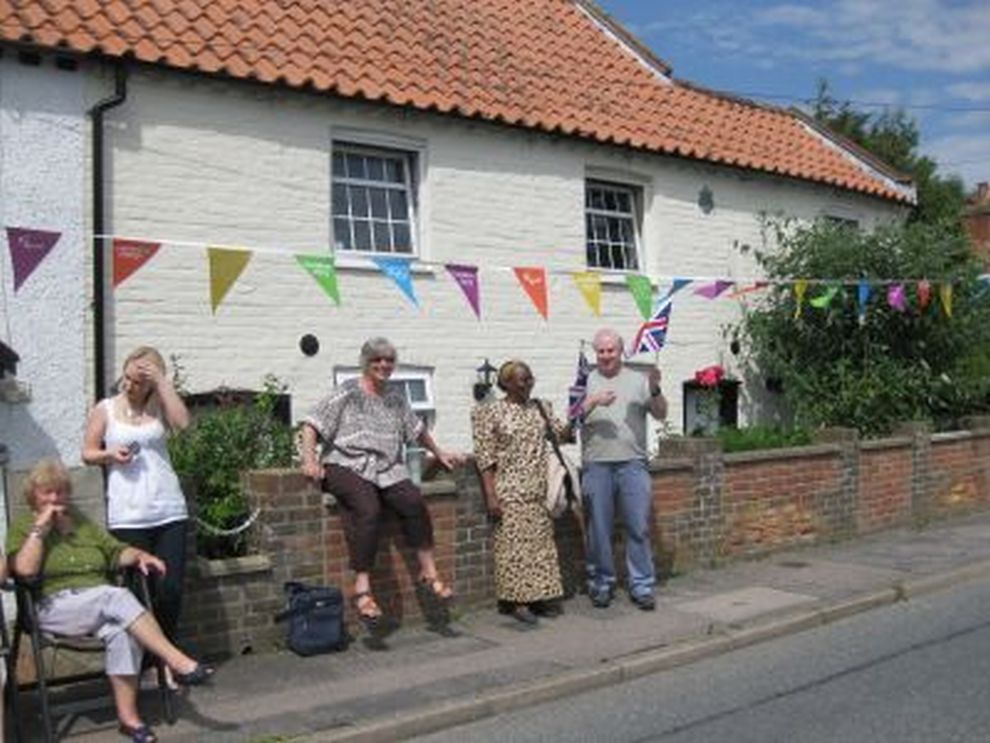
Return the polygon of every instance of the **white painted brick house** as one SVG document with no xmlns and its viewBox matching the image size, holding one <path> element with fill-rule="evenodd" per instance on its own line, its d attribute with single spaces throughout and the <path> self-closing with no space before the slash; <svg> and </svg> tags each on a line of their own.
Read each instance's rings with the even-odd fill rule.
<svg viewBox="0 0 990 743">
<path fill-rule="evenodd" d="M 192 19 L 141 0 L 114 0 L 90 14 L 19 0 L 15 17 L 0 20 L 0 215 L 4 224 L 62 231 L 58 245 L 17 293 L 13 293 L 6 247 L 1 265 L 0 337 L 23 357 L 19 376 L 32 387 L 30 403 L 0 403 L 0 441 L 10 446 L 14 470 L 52 452 L 78 465 L 83 422 L 99 381 L 108 386 L 131 348 L 148 343 L 180 358 L 191 389 L 257 388 L 267 372 L 288 384 L 296 417 L 355 363 L 363 339 L 386 334 L 400 349 L 400 374 L 418 381 L 441 443 L 466 450 L 476 366 L 517 356 L 530 362 L 538 381 L 535 393 L 563 407 L 581 341 L 606 324 L 631 337 L 641 320 L 624 280 L 630 270 L 662 281 L 672 276 L 751 279 L 757 274 L 750 249 L 761 246 L 761 214 L 853 219 L 865 227 L 904 216 L 914 190 L 861 153 L 826 137 L 797 115 L 686 86 L 592 5 L 570 0 L 527 2 L 509 19 L 504 4 L 440 2 L 448 11 L 396 38 L 367 36 L 386 2 L 323 3 L 310 26 L 293 22 L 272 1 L 244 2 L 228 13 L 221 2 Z M 105 117 L 105 233 L 163 243 L 157 255 L 114 291 L 105 271 L 105 369 L 94 370 L 92 120 L 86 112 L 113 91 L 115 65 L 126 71 L 126 97 Z M 739 310 L 735 301 L 707 301 L 686 290 L 675 300 L 668 347 L 659 354 L 675 430 L 682 417 L 681 384 L 708 363 L 733 364 L 720 330 Z M 379 246 L 410 256 L 418 309 L 369 260 L 376 249 L 356 250 L 369 221 L 355 217 L 361 195 L 391 204 Z M 251 261 L 216 312 L 211 312 L 206 246 L 237 246 L 254 251 Z M 335 253 L 342 304 L 336 307 L 295 261 L 295 253 Z M 617 199 L 601 223 L 621 232 L 625 248 L 606 255 L 589 249 L 592 194 Z M 549 320 L 538 315 L 511 270 L 518 266 L 545 266 L 550 272 Z M 444 262 L 479 266 L 482 314 L 478 320 L 443 267 Z M 446 37 L 448 49 L 470 26 L 507 55 L 492 61 L 474 35 L 460 62 L 428 46 L 426 31 Z M 603 274 L 602 318 L 592 315 L 569 274 L 591 268 Z M 245 14 L 272 22 L 263 42 L 254 36 Z M 337 166 L 349 156 L 369 169 L 363 180 Z M 416 65 L 384 45 L 400 43 L 422 55 Z M 315 357 L 300 351 L 300 338 L 310 333 L 320 341 Z M 507 44 L 527 18 L 535 38 Z M 410 2 L 405 11 L 415 19 L 437 3 Z M 334 204 L 334 183 L 340 195 L 351 186 L 349 208 Z M 555 28 L 567 38 L 554 48 Z M 519 77 L 515 95 L 508 69 Z M 706 189 L 714 206 L 702 208 Z"/>
</svg>

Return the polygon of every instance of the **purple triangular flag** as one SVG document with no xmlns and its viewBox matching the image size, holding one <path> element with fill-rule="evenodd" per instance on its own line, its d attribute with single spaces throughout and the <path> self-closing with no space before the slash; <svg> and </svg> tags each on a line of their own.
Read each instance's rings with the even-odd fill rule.
<svg viewBox="0 0 990 743">
<path fill-rule="evenodd" d="M 714 299 L 734 285 L 734 281 L 717 280 L 709 284 L 704 285 L 695 289 L 694 294 L 703 296 L 709 299 Z"/>
<path fill-rule="evenodd" d="M 60 238 L 61 233 L 27 228 L 6 227 L 13 267 L 14 291 L 16 292 L 48 254 Z"/>
<path fill-rule="evenodd" d="M 480 286 L 478 276 L 478 268 L 475 266 L 456 264 L 446 264 L 445 267 L 461 289 L 473 310 L 477 318 L 480 319 Z"/>
</svg>

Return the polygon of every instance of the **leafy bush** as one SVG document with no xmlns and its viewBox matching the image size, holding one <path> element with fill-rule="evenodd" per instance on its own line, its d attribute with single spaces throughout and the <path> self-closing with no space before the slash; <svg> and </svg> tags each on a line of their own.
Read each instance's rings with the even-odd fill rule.
<svg viewBox="0 0 990 743">
<path fill-rule="evenodd" d="M 795 228 L 785 223 L 769 224 L 779 249 L 756 256 L 771 280 L 778 279 L 761 305 L 747 312 L 735 332 L 747 350 L 748 376 L 778 380 L 798 426 L 813 427 L 835 425 L 856 427 L 865 435 L 886 434 L 901 420 L 931 419 L 940 430 L 952 426 L 959 416 L 990 410 L 990 295 L 965 240 L 954 231 L 926 224 L 894 225 L 868 232 L 822 223 Z M 913 284 L 907 283 L 908 311 L 900 313 L 888 306 L 885 286 L 874 284 L 864 323 L 858 319 L 856 281 L 863 279 L 930 279 L 933 296 L 927 308 L 921 307 Z M 797 319 L 793 283 L 794 278 L 808 279 L 807 300 L 820 295 L 830 284 L 839 286 L 838 294 L 824 310 L 805 304 Z M 953 282 L 952 317 L 946 317 L 938 299 L 941 282 Z"/>
<path fill-rule="evenodd" d="M 812 443 L 812 436 L 806 429 L 789 429 L 773 426 L 751 426 L 744 428 L 725 427 L 719 429 L 716 434 L 725 453 L 804 446 Z"/>
<path fill-rule="evenodd" d="M 225 404 L 222 392 L 216 395 L 221 406 L 196 416 L 190 426 L 170 439 L 169 450 L 175 470 L 198 504 L 198 519 L 206 525 L 200 531 L 197 547 L 200 554 L 209 557 L 228 557 L 244 554 L 247 549 L 246 531 L 229 537 L 211 534 L 209 529 L 228 530 L 242 525 L 251 515 L 239 481 L 241 473 L 247 470 L 291 465 L 294 451 L 294 437 L 292 429 L 274 416 L 276 401 L 285 388 L 273 375 L 264 378 L 263 391 L 256 395 L 250 404 Z"/>
</svg>

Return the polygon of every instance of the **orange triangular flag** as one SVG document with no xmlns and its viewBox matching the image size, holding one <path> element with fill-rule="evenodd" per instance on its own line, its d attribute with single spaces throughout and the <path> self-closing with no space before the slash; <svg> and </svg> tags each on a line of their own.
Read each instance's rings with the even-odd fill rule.
<svg viewBox="0 0 990 743">
<path fill-rule="evenodd" d="M 539 267 L 514 267 L 514 271 L 520 284 L 530 298 L 537 310 L 544 318 L 548 320 L 548 298 L 546 269 Z"/>
<path fill-rule="evenodd" d="M 160 244 L 142 241 L 114 238 L 112 245 L 112 251 L 113 275 L 112 284 L 115 288 L 144 265 L 160 248 Z"/>
</svg>

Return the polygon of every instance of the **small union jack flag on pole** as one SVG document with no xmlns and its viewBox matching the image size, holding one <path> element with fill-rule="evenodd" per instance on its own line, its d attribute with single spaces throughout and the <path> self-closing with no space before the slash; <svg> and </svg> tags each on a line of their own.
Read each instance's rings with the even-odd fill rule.
<svg viewBox="0 0 990 743">
<path fill-rule="evenodd" d="M 632 344 L 632 354 L 637 354 L 643 352 L 657 352 L 665 345 L 672 304 L 670 296 L 669 295 L 661 300 L 657 309 L 651 318 L 642 324 L 636 334 Z"/>
<path fill-rule="evenodd" d="M 587 381 L 591 370 L 591 366 L 584 352 L 583 342 L 579 353 L 575 383 L 569 388 L 568 411 L 568 418 L 579 425 L 583 417 L 583 403 L 587 393 Z"/>
</svg>

